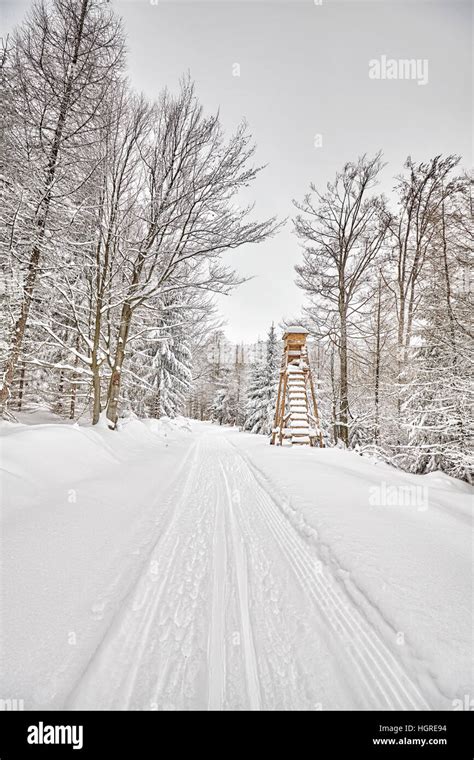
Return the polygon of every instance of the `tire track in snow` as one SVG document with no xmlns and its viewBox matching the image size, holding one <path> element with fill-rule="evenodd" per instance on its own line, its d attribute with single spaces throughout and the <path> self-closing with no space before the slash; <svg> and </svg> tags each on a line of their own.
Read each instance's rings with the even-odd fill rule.
<svg viewBox="0 0 474 760">
<path fill-rule="evenodd" d="M 282 513 L 278 505 L 260 483 L 253 471 L 253 467 L 236 448 L 232 446 L 240 464 L 241 475 L 244 479 L 251 480 L 257 507 L 291 566 L 300 583 L 316 604 L 338 637 L 344 644 L 375 702 L 375 706 L 379 707 L 377 692 L 382 696 L 390 709 L 421 710 L 430 708 L 428 704 L 387 647 L 373 630 L 368 629 L 361 615 L 335 589 L 314 567 L 315 561 L 301 537 L 286 517 Z"/>
</svg>

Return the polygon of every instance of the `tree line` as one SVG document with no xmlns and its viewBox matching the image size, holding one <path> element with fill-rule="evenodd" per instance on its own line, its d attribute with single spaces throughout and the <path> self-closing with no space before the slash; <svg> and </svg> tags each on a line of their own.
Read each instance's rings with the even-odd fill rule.
<svg viewBox="0 0 474 760">
<path fill-rule="evenodd" d="M 378 179 L 384 166 L 381 153 L 346 163 L 323 191 L 313 183 L 302 201 L 294 201 L 296 212 L 292 227 L 302 249 L 301 260 L 296 267 L 297 283 L 307 297 L 304 312 L 280 323 L 282 333 L 288 323 L 302 323 L 310 330 L 309 355 L 316 382 L 325 445 L 349 448 L 381 458 L 396 466 L 419 474 L 439 470 L 472 483 L 473 415 L 472 369 L 473 365 L 472 296 L 470 281 L 472 246 L 472 177 L 459 169 L 460 157 L 439 155 L 419 164 L 409 157 L 395 179 L 390 199 L 377 192 Z M 280 348 L 271 329 L 267 343 L 267 360 L 246 368 L 243 391 L 241 366 L 211 379 L 215 400 L 207 405 L 206 417 L 267 435 L 271 430 L 278 376 Z"/>
<path fill-rule="evenodd" d="M 127 81 L 124 33 L 121 22 L 105 0 L 52 0 L 47 5 L 39 0 L 2 48 L 1 94 L 5 109 L 1 138 L 2 232 L 0 253 L 3 279 L 1 348 L 3 371 L 0 399 L 3 415 L 23 405 L 26 391 L 30 399 L 45 402 L 74 419 L 80 407 L 90 409 L 94 425 L 104 413 L 111 426 L 116 425 L 123 402 L 136 412 L 161 414 L 187 392 L 190 382 L 190 344 L 209 328 L 213 318 L 212 293 L 227 293 L 239 282 L 225 256 L 243 244 L 262 242 L 278 228 L 274 219 L 254 221 L 251 206 L 239 206 L 239 191 L 251 184 L 261 169 L 252 163 L 255 148 L 244 122 L 227 138 L 217 115 L 205 115 L 189 75 L 183 78 L 177 95 L 163 89 L 155 103 L 132 91 Z"/>
<path fill-rule="evenodd" d="M 95 424 L 104 418 L 112 428 L 124 412 L 157 417 L 181 412 L 267 434 L 271 429 L 280 350 L 274 326 L 268 334 L 266 358 L 250 367 L 239 361 L 227 369 L 207 363 L 206 348 L 220 326 L 212 294 L 229 292 L 240 283 L 228 257 L 240 245 L 262 242 L 279 231 L 277 219 L 254 220 L 252 207 L 239 205 L 240 192 L 251 184 L 263 167 L 253 165 L 255 147 L 244 121 L 227 137 L 217 114 L 205 114 L 190 76 L 184 76 L 176 94 L 164 88 L 153 102 L 132 90 L 127 80 L 125 36 L 121 21 L 105 0 L 37 0 L 22 23 L 2 45 L 0 87 L 3 106 L 0 147 L 1 174 L 0 299 L 1 414 L 9 417 L 35 403 L 72 420 L 85 415 Z M 302 250 L 295 277 L 306 298 L 304 313 L 288 321 L 303 322 L 310 332 L 310 357 L 317 385 L 325 443 L 376 454 L 399 467 L 419 473 L 440 469 L 464 480 L 472 480 L 472 298 L 469 278 L 472 243 L 472 179 L 461 171 L 459 156 L 437 156 L 418 164 L 410 156 L 395 179 L 389 199 L 377 191 L 384 159 L 381 153 L 347 162 L 324 189 L 315 182 L 295 205 L 294 232 Z"/>
<path fill-rule="evenodd" d="M 373 157 L 364 156 L 346 164 L 322 192 L 314 184 L 301 202 L 297 202 L 293 229 L 302 246 L 302 262 L 296 267 L 297 282 L 306 294 L 305 322 L 318 343 L 315 354 L 327 439 L 333 444 L 370 451 L 401 467 L 421 474 L 438 469 L 462 479 L 472 480 L 473 407 L 472 388 L 472 296 L 469 279 L 472 244 L 472 178 L 459 171 L 459 156 L 438 156 L 419 164 L 409 157 L 395 181 L 391 201 L 377 192 L 377 183 L 383 166 L 381 153 Z"/>
</svg>

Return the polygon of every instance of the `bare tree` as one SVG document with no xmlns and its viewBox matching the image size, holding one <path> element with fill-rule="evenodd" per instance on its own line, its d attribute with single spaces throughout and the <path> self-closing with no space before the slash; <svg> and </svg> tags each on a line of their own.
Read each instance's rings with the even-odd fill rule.
<svg viewBox="0 0 474 760">
<path fill-rule="evenodd" d="M 121 69 L 123 57 L 123 43 L 121 25 L 103 0 L 53 0 L 47 7 L 42 0 L 38 0 L 12 39 L 13 59 L 10 68 L 11 80 L 10 89 L 12 105 L 15 112 L 14 124 L 16 131 L 10 142 L 11 151 L 21 156 L 24 163 L 22 182 L 24 199 L 30 213 L 30 230 L 24 236 L 28 242 L 17 251 L 22 280 L 18 311 L 14 323 L 0 391 L 0 402 L 4 405 L 8 398 L 20 354 L 31 305 L 45 250 L 48 246 L 51 217 L 58 205 L 86 180 L 88 168 L 81 165 L 82 147 L 95 139 L 97 129 L 104 112 L 104 101 L 109 88 Z M 15 222 L 12 218 L 9 222 L 10 232 Z"/>
<path fill-rule="evenodd" d="M 370 195 L 381 169 L 381 153 L 372 158 L 360 157 L 356 163 L 347 163 L 332 183 L 328 184 L 324 194 L 313 185 L 302 203 L 294 202 L 299 212 L 294 221 L 296 235 L 303 241 L 303 264 L 296 267 L 298 283 L 310 296 L 312 314 L 316 319 L 316 331 L 320 337 L 326 336 L 335 340 L 339 357 L 339 395 L 338 436 L 347 445 L 349 438 L 349 395 L 348 358 L 350 334 L 371 296 L 371 289 L 366 286 L 367 274 L 383 245 L 389 221 L 389 217 L 383 197 Z"/>
<path fill-rule="evenodd" d="M 422 295 L 420 287 L 423 268 L 431 245 L 436 234 L 441 209 L 444 200 L 457 191 L 458 184 L 457 180 L 447 181 L 447 176 L 459 162 L 459 156 L 437 156 L 429 161 L 415 164 L 409 156 L 405 164 L 407 174 L 398 176 L 395 190 L 398 194 L 398 213 L 392 219 L 390 225 L 390 236 L 396 270 L 395 283 L 393 288 L 396 301 L 398 328 L 398 349 L 399 375 L 402 372 L 412 337 L 414 319 Z"/>
<path fill-rule="evenodd" d="M 217 116 L 205 117 L 195 96 L 193 84 L 186 78 L 177 97 L 164 93 L 154 112 L 154 120 L 148 147 L 142 151 L 143 170 L 147 180 L 131 241 L 124 252 L 121 271 L 123 282 L 123 301 L 116 318 L 112 368 L 107 401 L 107 417 L 114 426 L 117 421 L 123 365 L 133 317 L 152 302 L 163 289 L 180 287 L 226 293 L 238 282 L 233 272 L 222 261 L 222 253 L 248 243 L 259 243 L 275 232 L 277 226 L 274 219 L 261 222 L 247 221 L 252 207 L 240 208 L 237 204 L 238 192 L 254 179 L 260 169 L 248 165 L 255 149 L 250 144 L 245 125 L 240 126 L 234 136 L 226 142 Z"/>
</svg>

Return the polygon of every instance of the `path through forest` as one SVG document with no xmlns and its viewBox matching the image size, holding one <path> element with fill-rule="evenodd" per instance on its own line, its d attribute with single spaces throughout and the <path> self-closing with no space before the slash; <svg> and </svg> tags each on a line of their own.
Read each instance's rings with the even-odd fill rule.
<svg viewBox="0 0 474 760">
<path fill-rule="evenodd" d="M 183 467 L 181 493 L 165 531 L 158 537 L 145 561 L 142 573 L 104 636 L 67 703 L 71 708 L 138 709 L 321 709 L 342 708 L 423 709 L 429 706 L 398 660 L 339 587 L 314 550 L 293 527 L 222 428 L 213 427 L 196 441 Z"/>
<path fill-rule="evenodd" d="M 3 425 L 0 438 L 4 445 L 2 555 L 3 638 L 1 653 L 4 697 L 24 700 L 25 709 L 135 709 L 139 710 L 208 709 L 451 709 L 473 690 L 468 678 L 472 656 L 470 599 L 471 543 L 470 487 L 441 474 L 413 476 L 371 459 L 340 450 L 268 446 L 268 439 L 216 424 L 164 420 L 128 422 L 118 433 L 107 429 L 51 424 Z"/>
</svg>

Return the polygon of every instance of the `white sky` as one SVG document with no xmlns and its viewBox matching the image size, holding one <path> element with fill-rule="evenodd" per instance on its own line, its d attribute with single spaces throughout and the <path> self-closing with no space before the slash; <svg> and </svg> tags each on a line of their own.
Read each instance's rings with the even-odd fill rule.
<svg viewBox="0 0 474 760">
<path fill-rule="evenodd" d="M 321 6 L 310 0 L 248 0 L 211 2 L 168 0 L 111 0 L 124 19 L 128 38 L 130 78 L 134 86 L 153 98 L 164 85 L 175 88 L 181 75 L 188 70 L 196 81 L 198 96 L 210 112 L 220 108 L 223 123 L 230 131 L 245 117 L 257 144 L 256 163 L 268 165 L 252 188 L 259 218 L 276 214 L 281 218 L 293 215 L 292 198 L 302 198 L 311 180 L 321 188 L 347 160 L 382 149 L 387 163 L 381 188 L 389 193 L 393 175 L 399 172 L 407 155 L 421 161 L 440 153 L 461 153 L 464 166 L 471 166 L 471 6 L 469 2 L 379 0 L 342 2 L 323 0 Z M 265 335 L 271 322 L 298 316 L 304 297 L 294 284 L 294 266 L 300 259 L 300 249 L 289 224 L 275 239 L 228 254 L 240 275 L 254 278 L 237 289 L 230 297 L 219 297 L 219 306 L 227 322 L 226 333 L 231 340 L 251 342 Z M 369 80 L 368 61 L 384 54 L 393 58 L 429 59 L 429 83 L 420 87 L 416 81 Z M 2 35 L 21 19 L 30 2 L 22 0 L 2 0 Z M 314 147 L 315 134 L 322 134 L 323 147 Z M 240 63 L 240 77 L 233 76 L 233 64 Z"/>
</svg>

